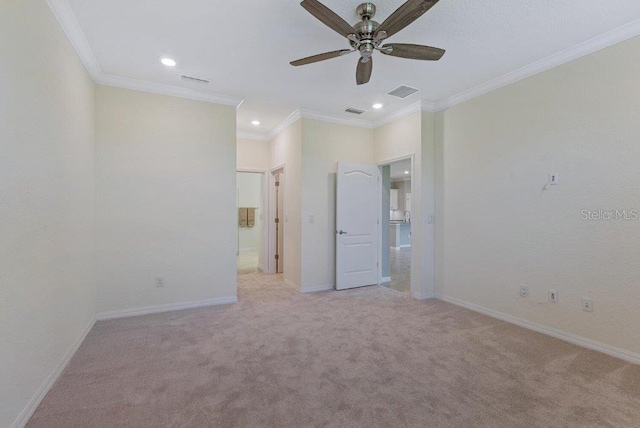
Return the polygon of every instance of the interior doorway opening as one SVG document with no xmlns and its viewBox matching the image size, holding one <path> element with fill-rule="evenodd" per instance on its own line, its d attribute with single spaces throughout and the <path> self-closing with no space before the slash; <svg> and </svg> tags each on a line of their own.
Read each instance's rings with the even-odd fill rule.
<svg viewBox="0 0 640 428">
<path fill-rule="evenodd" d="M 264 267 L 264 226 L 264 173 L 238 171 L 237 176 L 237 209 L 238 213 L 237 236 L 237 273 L 240 275 L 261 272 Z"/>
<path fill-rule="evenodd" d="M 411 157 L 391 162 L 380 166 L 382 181 L 382 192 L 381 235 L 382 244 L 381 267 L 381 282 L 383 286 L 404 293 L 411 294 L 412 234 L 412 221 L 411 217 L 412 203 L 412 182 L 414 170 Z"/>
</svg>

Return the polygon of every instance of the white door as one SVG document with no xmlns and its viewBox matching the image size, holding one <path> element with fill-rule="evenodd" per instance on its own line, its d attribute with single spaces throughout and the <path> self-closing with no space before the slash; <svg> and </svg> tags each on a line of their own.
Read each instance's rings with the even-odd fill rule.
<svg viewBox="0 0 640 428">
<path fill-rule="evenodd" d="M 379 168 L 375 165 L 338 163 L 337 184 L 336 221 L 336 289 L 340 290 L 376 284 L 378 283 L 378 254 L 380 199 L 381 199 L 380 176 Z"/>
</svg>

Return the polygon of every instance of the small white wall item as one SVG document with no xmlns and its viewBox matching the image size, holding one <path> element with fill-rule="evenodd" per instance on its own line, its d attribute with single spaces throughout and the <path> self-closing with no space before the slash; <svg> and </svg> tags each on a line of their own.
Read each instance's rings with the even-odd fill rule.
<svg viewBox="0 0 640 428">
<path fill-rule="evenodd" d="M 390 210 L 395 211 L 399 210 L 399 190 L 397 189 L 390 189 Z"/>
</svg>

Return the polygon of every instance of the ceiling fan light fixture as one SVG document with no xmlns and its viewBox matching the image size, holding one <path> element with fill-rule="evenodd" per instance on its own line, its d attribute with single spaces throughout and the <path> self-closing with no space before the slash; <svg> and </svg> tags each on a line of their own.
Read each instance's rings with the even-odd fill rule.
<svg viewBox="0 0 640 428">
<path fill-rule="evenodd" d="M 384 105 L 380 103 L 376 103 L 372 105 L 372 108 L 377 109 L 381 109 L 383 106 Z"/>
<path fill-rule="evenodd" d="M 257 120 L 254 120 L 250 123 L 254 126 L 258 126 L 262 123 L 261 122 Z"/>
</svg>

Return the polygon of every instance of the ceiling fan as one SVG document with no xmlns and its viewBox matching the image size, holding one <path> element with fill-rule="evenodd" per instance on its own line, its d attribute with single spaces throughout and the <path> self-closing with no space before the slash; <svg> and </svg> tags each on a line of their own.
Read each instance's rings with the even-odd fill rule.
<svg viewBox="0 0 640 428">
<path fill-rule="evenodd" d="M 345 49 L 319 54 L 291 62 L 292 66 L 300 66 L 342 56 L 356 51 L 360 53 L 356 73 L 356 80 L 358 85 L 367 84 L 371 78 L 373 64 L 372 55 L 376 49 L 386 55 L 411 59 L 437 61 L 444 55 L 445 50 L 433 47 L 412 44 L 392 43 L 383 45 L 384 41 L 403 29 L 421 16 L 434 6 L 440 0 L 408 0 L 392 14 L 381 24 L 372 20 L 376 12 L 376 7 L 372 2 L 363 3 L 357 7 L 357 13 L 361 20 L 353 26 L 349 24 L 334 12 L 317 0 L 303 0 L 300 5 L 326 25 L 348 39 L 352 49 Z"/>
</svg>

